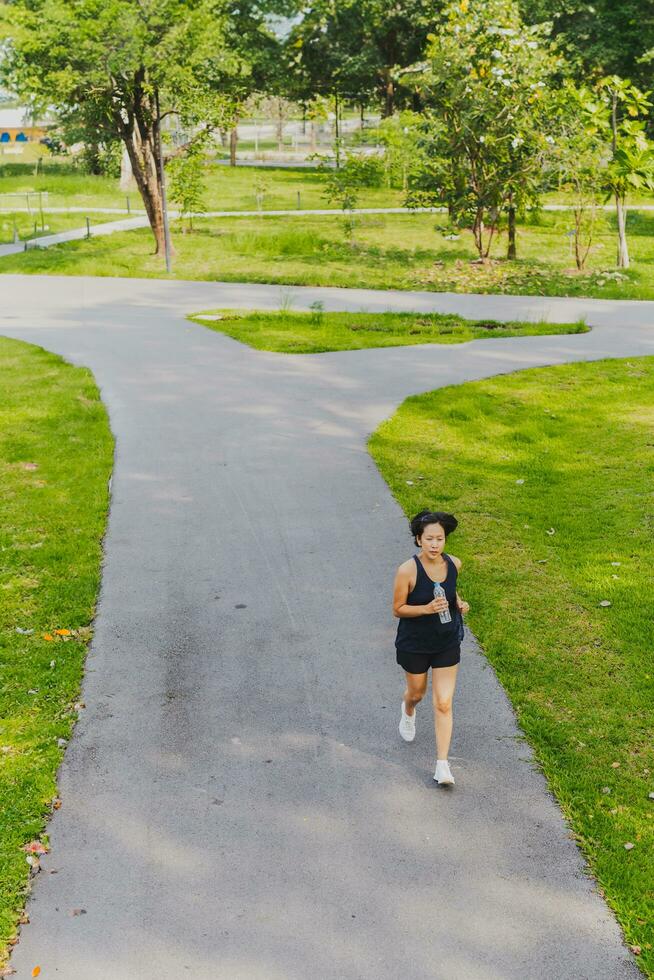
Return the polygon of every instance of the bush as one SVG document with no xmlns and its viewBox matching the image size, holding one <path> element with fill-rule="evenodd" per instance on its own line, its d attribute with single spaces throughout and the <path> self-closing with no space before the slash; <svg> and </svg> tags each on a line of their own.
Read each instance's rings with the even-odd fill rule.
<svg viewBox="0 0 654 980">
<path fill-rule="evenodd" d="M 82 171 L 89 174 L 119 178 L 121 171 L 121 162 L 123 146 L 121 141 L 116 140 L 106 143 L 96 144 L 86 143 L 80 155 Z"/>
</svg>

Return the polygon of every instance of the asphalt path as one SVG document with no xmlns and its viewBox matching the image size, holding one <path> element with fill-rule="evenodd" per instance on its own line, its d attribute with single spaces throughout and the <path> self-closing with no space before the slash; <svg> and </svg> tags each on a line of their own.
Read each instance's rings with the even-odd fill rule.
<svg viewBox="0 0 654 980">
<path fill-rule="evenodd" d="M 21 980 L 40 964 L 42 977 L 66 980 L 369 980 L 535 980 L 619 980 L 641 976 L 523 737 L 504 691 L 470 633 L 464 645 L 454 709 L 455 726 L 450 759 L 457 786 L 439 789 L 433 781 L 434 748 L 431 703 L 418 706 L 416 742 L 402 743 L 397 730 L 404 675 L 395 663 L 391 589 L 395 566 L 415 552 L 404 515 L 366 451 L 366 436 L 410 394 L 528 367 L 607 357 L 654 355 L 654 303 L 401 293 L 144 280 L 2 276 L 2 333 L 49 349 L 94 372 L 117 440 L 101 591 L 82 692 L 85 704 L 57 778 L 63 804 L 48 824 L 51 844 L 27 905 L 29 917 L 10 961 Z M 293 356 L 255 351 L 183 317 L 189 312 L 220 306 L 305 307 L 318 298 L 330 309 L 455 310 L 467 315 L 572 320 L 584 315 L 595 328 L 586 335 L 520 338 Z"/>
</svg>

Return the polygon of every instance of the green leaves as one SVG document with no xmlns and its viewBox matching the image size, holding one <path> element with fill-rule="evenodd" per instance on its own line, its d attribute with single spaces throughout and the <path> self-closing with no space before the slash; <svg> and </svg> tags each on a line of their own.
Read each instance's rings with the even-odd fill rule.
<svg viewBox="0 0 654 980">
<path fill-rule="evenodd" d="M 431 190 L 448 205 L 451 217 L 460 225 L 472 224 L 480 257 L 488 256 L 489 242 L 503 212 L 510 216 L 538 200 L 543 162 L 550 152 L 545 136 L 551 110 L 550 85 L 553 74 L 560 68 L 560 59 L 548 41 L 548 26 L 524 26 L 514 0 L 488 0 L 482 5 L 469 6 L 466 0 L 459 0 L 445 8 L 443 22 L 431 36 L 427 49 L 428 65 L 411 78 L 427 108 L 422 128 L 424 161 L 422 172 L 411 180 L 411 192 Z"/>
</svg>

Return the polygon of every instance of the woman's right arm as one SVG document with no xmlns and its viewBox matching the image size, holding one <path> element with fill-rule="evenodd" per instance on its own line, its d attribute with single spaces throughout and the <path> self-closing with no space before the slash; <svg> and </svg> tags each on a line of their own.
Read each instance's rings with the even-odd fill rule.
<svg viewBox="0 0 654 980">
<path fill-rule="evenodd" d="M 445 599 L 436 599 L 426 605 L 407 605 L 407 600 L 411 587 L 410 572 L 401 565 L 395 577 L 393 603 L 393 615 L 397 618 L 407 618 L 416 617 L 443 611 L 448 605 Z"/>
</svg>

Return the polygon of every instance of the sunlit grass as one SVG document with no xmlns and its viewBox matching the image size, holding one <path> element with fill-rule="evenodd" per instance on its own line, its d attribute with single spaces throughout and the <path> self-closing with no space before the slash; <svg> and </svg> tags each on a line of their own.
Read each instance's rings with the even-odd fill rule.
<svg viewBox="0 0 654 980">
<path fill-rule="evenodd" d="M 608 213 L 600 219 L 595 251 L 590 256 L 588 273 L 581 276 L 572 271 L 568 237 L 569 216 L 558 212 L 545 214 L 518 229 L 519 262 L 507 262 L 503 257 L 506 240 L 497 241 L 491 265 L 474 263 L 475 254 L 470 233 L 463 231 L 455 241 L 446 238 L 442 215 L 372 215 L 356 217 L 352 238 L 347 234 L 344 218 L 327 216 L 259 217 L 196 219 L 192 234 L 183 234 L 177 223 L 173 228 L 174 254 L 172 278 L 214 281 L 232 281 L 465 292 L 654 299 L 654 214 L 632 212 L 629 219 L 632 268 L 625 273 L 615 271 L 615 218 Z M 0 260 L 0 272 L 14 272 L 167 278 L 162 257 L 153 255 L 153 238 L 148 228 L 89 240 L 57 246 L 45 252 L 7 257 Z"/>
<path fill-rule="evenodd" d="M 15 935 L 18 916 L 25 903 L 29 868 L 22 846 L 36 838 L 47 841 L 44 831 L 56 794 L 56 771 L 64 752 L 58 740 L 70 738 L 77 712 L 73 708 L 78 695 L 100 580 L 101 543 L 108 509 L 108 480 L 112 464 L 113 444 L 106 413 L 89 369 L 72 366 L 41 348 L 0 337 L 0 485 L 3 505 L 0 520 L 0 545 L 2 552 L 0 622 L 0 964 L 6 960 L 8 940 Z"/>
<path fill-rule="evenodd" d="M 193 314 L 191 318 L 257 349 L 291 353 L 305 353 L 431 343 L 451 344 L 482 338 L 585 332 L 588 328 L 582 323 L 568 324 L 554 324 L 542 322 L 502 322 L 487 320 L 468 320 L 456 315 L 391 313 L 325 313 L 317 309 L 313 312 L 277 311 L 209 311 Z"/>
</svg>

